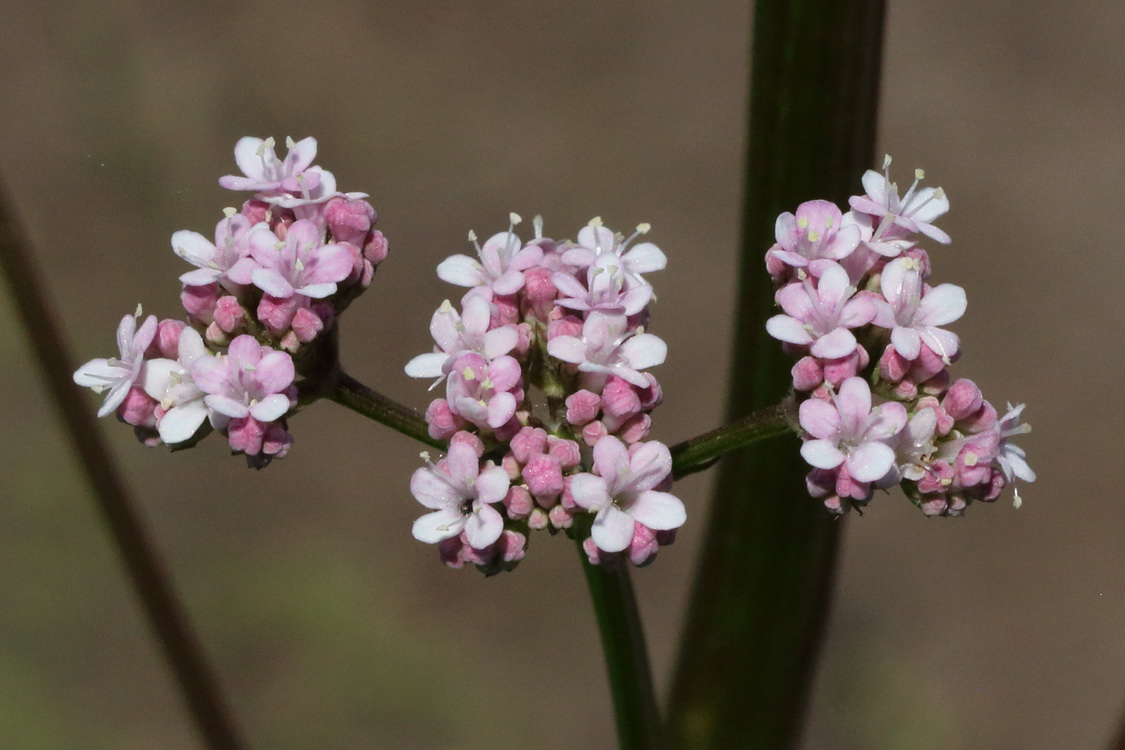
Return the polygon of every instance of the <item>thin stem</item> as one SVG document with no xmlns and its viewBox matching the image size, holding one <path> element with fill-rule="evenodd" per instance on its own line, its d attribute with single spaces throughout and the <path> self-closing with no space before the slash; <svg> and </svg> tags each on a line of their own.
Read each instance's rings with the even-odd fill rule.
<svg viewBox="0 0 1125 750">
<path fill-rule="evenodd" d="M 721 457 L 727 453 L 763 440 L 795 430 L 796 416 L 796 402 L 791 394 L 776 405 L 755 412 L 734 422 L 678 444 L 671 448 L 673 463 L 673 475 L 677 479 L 708 468 Z"/>
<path fill-rule="evenodd" d="M 76 367 L 65 345 L 27 241 L 6 193 L 0 185 L 0 263 L 39 366 L 74 452 L 78 455 L 100 511 L 105 520 L 145 614 L 159 642 L 206 747 L 212 750 L 237 750 L 243 746 L 211 670 L 179 600 L 136 511 L 97 426 L 90 407 L 70 378 Z"/>
<path fill-rule="evenodd" d="M 597 619 L 613 700 L 620 750 L 653 750 L 665 746 L 642 626 L 627 567 L 611 568 L 591 564 L 582 548 L 580 537 L 576 542 Z"/>
<path fill-rule="evenodd" d="M 389 427 L 407 436 L 438 449 L 445 450 L 447 446 L 445 442 L 432 438 L 429 434 L 427 425 L 423 417 L 414 410 L 375 391 L 343 372 L 337 372 L 325 395 L 329 399 L 377 422 Z"/>
</svg>

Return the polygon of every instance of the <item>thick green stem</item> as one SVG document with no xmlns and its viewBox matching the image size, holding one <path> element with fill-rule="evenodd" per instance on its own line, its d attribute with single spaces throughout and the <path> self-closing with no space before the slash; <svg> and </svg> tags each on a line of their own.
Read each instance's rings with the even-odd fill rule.
<svg viewBox="0 0 1125 750">
<path fill-rule="evenodd" d="M 598 623 L 614 707 L 620 750 L 655 750 L 665 746 L 642 626 L 627 567 L 611 568 L 591 564 L 582 548 L 582 540 L 586 535 L 578 534 L 576 541 Z"/>
<path fill-rule="evenodd" d="M 777 439 L 727 456 L 720 469 L 671 694 L 668 731 L 675 746 L 700 750 L 737 747 L 783 750 L 797 743 L 827 607 L 840 525 L 805 490 L 797 439 Z M 860 176 L 872 165 L 884 10 L 882 0 L 760 0 L 755 9 L 741 278 L 728 411 L 732 421 L 777 401 L 789 390 L 791 361 L 764 329 L 765 320 L 775 312 L 772 284 L 763 266 L 762 255 L 772 245 L 775 216 L 813 198 L 828 199 L 846 208 L 847 196 L 860 191 Z"/>
<path fill-rule="evenodd" d="M 445 442 L 432 438 L 429 434 L 427 425 L 423 417 L 414 410 L 387 397 L 371 389 L 343 372 L 337 372 L 332 377 L 329 386 L 325 389 L 324 396 L 360 414 L 430 446 L 442 450 L 447 447 Z"/>
<path fill-rule="evenodd" d="M 777 405 L 759 410 L 732 423 L 678 444 L 670 448 L 673 460 L 673 475 L 677 479 L 708 468 L 723 455 L 766 439 L 796 430 L 796 402 L 791 394 Z"/>
<path fill-rule="evenodd" d="M 210 750 L 236 750 L 243 746 L 213 674 L 169 578 L 130 499 L 129 494 L 95 422 L 91 406 L 71 380 L 75 367 L 64 341 L 30 247 L 7 196 L 0 189 L 0 265 L 31 345 L 50 396 L 65 427 L 65 432 L 81 464 L 143 610 L 176 679 L 180 691 L 206 747 Z"/>
</svg>

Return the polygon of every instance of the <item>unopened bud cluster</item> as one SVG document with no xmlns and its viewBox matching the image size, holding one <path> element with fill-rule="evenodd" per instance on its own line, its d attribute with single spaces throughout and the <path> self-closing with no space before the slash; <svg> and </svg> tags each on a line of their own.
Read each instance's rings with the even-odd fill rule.
<svg viewBox="0 0 1125 750">
<path fill-rule="evenodd" d="M 866 504 L 875 490 L 900 484 L 909 498 L 928 515 L 961 515 L 972 501 L 994 501 L 1006 485 L 1035 479 L 1022 450 L 1009 440 L 1031 429 L 1019 421 L 1023 406 L 1010 407 L 1002 417 L 969 379 L 952 380 L 947 369 L 961 354 L 959 337 L 942 327 L 958 320 L 966 310 L 965 290 L 953 284 L 930 285 L 930 255 L 917 243 L 924 237 L 946 245 L 951 238 L 932 223 L 949 210 L 949 202 L 941 188 L 919 188 L 922 170 L 903 197 L 889 177 L 890 157 L 885 158 L 883 174 L 870 170 L 863 176 L 864 195 L 851 197 L 847 214 L 828 201 L 810 201 L 777 218 L 776 243 L 766 254 L 766 267 L 777 285 L 776 300 L 784 313 L 769 319 L 766 330 L 799 360 L 792 370 L 794 390 L 808 398 L 800 404 L 800 424 L 805 433 L 802 455 L 814 468 L 807 476 L 808 491 L 838 514 Z"/>
<path fill-rule="evenodd" d="M 468 289 L 458 309 L 447 300 L 434 313 L 430 327 L 436 349 L 410 360 L 405 372 L 443 387 L 444 395 L 433 400 L 425 414 L 432 438 L 451 441 L 447 457 L 415 471 L 410 487 L 417 500 L 432 511 L 414 523 L 414 536 L 421 541 L 438 544 L 442 559 L 453 568 L 472 563 L 489 573 L 513 567 L 524 556 L 529 532 L 590 529 L 583 547 L 592 562 L 648 562 L 686 520 L 682 502 L 667 491 L 672 483 L 670 450 L 663 443 L 647 439 L 652 423 L 650 413 L 661 401 L 660 385 L 647 370 L 665 361 L 666 343 L 646 330 L 653 290 L 643 275 L 665 268 L 666 258 L 654 243 L 634 241 L 650 229 L 643 224 L 628 238 L 610 231 L 595 218 L 570 242 L 543 238 L 541 221 L 536 217 L 534 237 L 525 243 L 515 232 L 521 218 L 513 214 L 508 228 L 481 243 L 470 233 L 476 256 L 454 255 L 437 266 L 440 279 Z M 595 514 L 592 523 L 576 523 L 588 514 Z"/>
<path fill-rule="evenodd" d="M 284 418 L 298 406 L 295 380 L 318 359 L 316 343 L 323 342 L 348 304 L 370 284 L 376 266 L 387 256 L 387 243 L 381 232 L 372 228 L 377 214 L 362 193 L 338 193 L 333 174 L 313 164 L 317 148 L 315 139 L 289 140 L 286 159 L 277 158 L 274 139 L 242 138 L 233 152 L 243 176 L 228 175 L 218 180 L 224 188 L 254 193 L 238 210 L 228 208 L 214 230 L 214 240 L 187 229 L 172 234 L 173 252 L 197 268 L 182 275 L 181 299 L 188 321 L 129 315 L 122 318 L 117 337 L 119 357 L 91 360 L 73 375 L 77 384 L 108 392 L 99 417 L 115 412 L 148 445 L 191 446 L 213 428 L 225 434 L 233 451 L 245 454 L 251 466 L 260 467 L 286 454 L 293 441 Z"/>
</svg>

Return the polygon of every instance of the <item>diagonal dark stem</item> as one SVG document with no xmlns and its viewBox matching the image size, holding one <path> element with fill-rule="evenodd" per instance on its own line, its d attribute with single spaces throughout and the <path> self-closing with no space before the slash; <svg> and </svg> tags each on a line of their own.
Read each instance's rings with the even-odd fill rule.
<svg viewBox="0 0 1125 750">
<path fill-rule="evenodd" d="M 414 410 L 372 389 L 343 372 L 337 372 L 332 377 L 332 382 L 324 393 L 325 397 L 356 412 L 418 441 L 440 450 L 445 450 L 447 446 L 446 442 L 434 439 L 429 435 L 427 425 L 423 417 Z"/>
<path fill-rule="evenodd" d="M 796 430 L 797 415 L 796 402 L 793 396 L 789 395 L 776 405 L 758 410 L 729 424 L 675 445 L 670 449 L 673 460 L 673 475 L 677 479 L 708 468 L 723 455 L 766 439 Z"/>
<path fill-rule="evenodd" d="M 33 261 L 30 248 L 10 200 L 0 186 L 0 265 L 45 381 L 74 450 L 78 456 L 142 607 L 169 663 L 198 730 L 209 750 L 236 750 L 243 747 L 196 636 L 149 539 L 99 431 L 92 410 L 70 378 L 76 367 L 67 351 L 42 282 Z"/>
<path fill-rule="evenodd" d="M 780 439 L 728 455 L 721 465 L 673 683 L 668 730 L 676 747 L 706 750 L 735 747 L 783 750 L 797 744 L 828 603 L 840 526 L 804 489 L 802 464 L 796 439 Z M 818 197 L 842 205 L 858 187 L 863 170 L 872 166 L 884 12 L 884 0 L 760 0 L 755 7 L 741 276 L 728 411 L 733 420 L 776 402 L 790 388 L 790 362 L 763 326 L 774 310 L 772 285 L 761 258 L 772 243 L 776 216 Z"/>
</svg>

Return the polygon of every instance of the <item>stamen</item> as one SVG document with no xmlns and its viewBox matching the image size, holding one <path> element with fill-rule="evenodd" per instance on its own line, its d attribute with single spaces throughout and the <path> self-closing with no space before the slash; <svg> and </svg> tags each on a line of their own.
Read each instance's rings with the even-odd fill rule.
<svg viewBox="0 0 1125 750">
<path fill-rule="evenodd" d="M 238 213 L 236 209 L 232 207 L 225 207 L 223 211 L 224 216 L 229 219 Z"/>
</svg>

